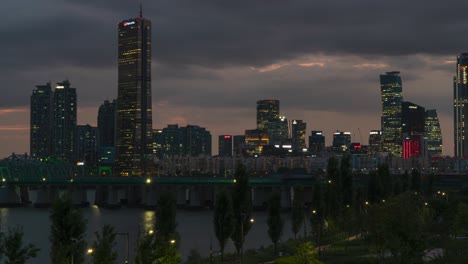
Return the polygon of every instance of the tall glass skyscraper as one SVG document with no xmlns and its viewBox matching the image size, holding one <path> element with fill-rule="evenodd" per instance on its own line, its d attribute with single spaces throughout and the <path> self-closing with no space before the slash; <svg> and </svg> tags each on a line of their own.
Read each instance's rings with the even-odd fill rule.
<svg viewBox="0 0 468 264">
<path fill-rule="evenodd" d="M 53 93 L 50 81 L 45 85 L 37 85 L 31 96 L 30 115 L 30 154 L 32 158 L 39 159 L 52 156 L 52 142 L 53 102 Z"/>
<path fill-rule="evenodd" d="M 438 118 L 437 112 L 434 108 L 430 110 L 426 110 L 425 124 L 425 128 L 427 140 L 428 156 L 431 157 L 438 156 L 438 157 L 442 156 L 442 137 L 440 125 Z"/>
<path fill-rule="evenodd" d="M 306 136 L 306 126 L 307 124 L 301 120 L 292 120 L 291 127 L 291 134 L 292 146 L 293 150 L 297 151 L 301 151 L 306 148 L 306 144 L 305 140 Z"/>
<path fill-rule="evenodd" d="M 402 153 L 402 83 L 399 71 L 395 71 L 391 72 L 387 72 L 385 75 L 380 75 L 382 106 L 382 117 L 381 121 L 382 131 L 382 147 L 384 152 L 387 152 L 394 156 L 401 157 Z"/>
<path fill-rule="evenodd" d="M 124 20 L 118 24 L 118 90 L 116 128 L 116 158 L 115 175 L 124 176 L 143 176 L 152 174 L 152 122 L 151 89 L 151 21 L 143 18 L 140 11 L 140 16 L 134 19 Z"/>
<path fill-rule="evenodd" d="M 258 100 L 257 103 L 257 129 L 261 131 L 262 132 L 266 133 L 268 129 L 268 122 L 276 120 L 278 120 L 280 116 L 280 104 L 279 100 L 270 99 L 266 99 L 264 100 Z"/>
<path fill-rule="evenodd" d="M 468 130 L 465 125 L 465 117 L 468 117 L 468 53 L 463 53 L 457 56 L 456 76 L 454 78 L 454 153 L 456 157 L 464 157 L 468 156 Z"/>
<path fill-rule="evenodd" d="M 76 162 L 76 136 L 77 114 L 77 100 L 76 89 L 71 87 L 71 83 L 67 80 L 55 85 L 55 89 L 53 99 L 54 104 L 53 129 L 53 155 L 57 158 L 71 162 Z"/>
</svg>

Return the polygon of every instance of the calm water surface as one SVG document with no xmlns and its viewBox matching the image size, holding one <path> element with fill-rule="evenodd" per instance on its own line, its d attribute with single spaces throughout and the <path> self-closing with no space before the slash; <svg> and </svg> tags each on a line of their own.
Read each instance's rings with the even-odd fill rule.
<svg viewBox="0 0 468 264">
<path fill-rule="evenodd" d="M 94 206 L 82 210 L 87 222 L 87 241 L 90 246 L 94 238 L 94 232 L 99 230 L 105 224 L 110 224 L 119 232 L 128 232 L 130 237 L 130 263 L 133 263 L 133 253 L 139 230 L 149 229 L 154 221 L 154 211 L 125 208 L 115 210 L 103 209 Z M 30 207 L 20 208 L 0 209 L 1 230 L 6 230 L 8 226 L 22 225 L 24 229 L 26 242 L 32 243 L 41 248 L 38 257 L 28 263 L 50 263 L 49 253 L 50 249 L 49 240 L 50 223 L 49 218 L 49 209 L 41 209 Z M 180 246 L 180 251 L 184 258 L 188 255 L 191 249 L 195 249 L 205 256 L 209 255 L 210 240 L 213 240 L 213 251 L 218 249 L 212 223 L 213 211 L 209 210 L 192 211 L 184 210 L 177 210 L 178 231 L 181 237 Z M 256 220 L 246 239 L 245 248 L 256 248 L 272 244 L 267 233 L 267 212 L 255 212 L 253 216 Z M 119 263 L 124 263 L 126 248 L 126 240 L 124 236 L 117 236 L 117 250 L 119 254 Z M 293 237 L 290 226 L 289 213 L 283 216 L 285 222 L 283 240 Z M 226 251 L 231 252 L 235 251 L 233 245 L 229 242 Z M 88 191 L 88 200 L 93 204 L 93 193 Z M 34 195 L 32 191 L 30 198 L 34 200 Z"/>
</svg>

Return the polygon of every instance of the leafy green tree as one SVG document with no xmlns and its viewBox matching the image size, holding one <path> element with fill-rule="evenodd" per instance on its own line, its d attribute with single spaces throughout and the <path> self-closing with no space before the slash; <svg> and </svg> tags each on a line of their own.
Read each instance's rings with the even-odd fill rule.
<svg viewBox="0 0 468 264">
<path fill-rule="evenodd" d="M 420 263 L 424 254 L 425 249 L 427 249 L 427 234 L 429 219 L 428 208 L 424 204 L 420 197 L 410 193 L 405 193 L 401 195 L 391 199 L 384 203 L 377 204 L 372 206 L 369 213 L 371 219 L 368 224 L 370 240 L 374 242 L 374 244 L 381 261 L 383 260 L 384 252 L 389 251 L 391 255 L 393 263 Z"/>
<path fill-rule="evenodd" d="M 420 173 L 417 169 L 413 169 L 411 175 L 411 191 L 418 192 L 418 194 L 421 190 L 421 177 Z"/>
<path fill-rule="evenodd" d="M 279 193 L 275 192 L 270 197 L 268 203 L 268 217 L 267 221 L 268 227 L 268 234 L 270 238 L 274 245 L 275 254 L 277 254 L 277 245 L 282 235 L 284 223 L 283 219 L 281 217 L 281 208 L 280 201 L 281 197 L 280 197 Z"/>
<path fill-rule="evenodd" d="M 113 227 L 109 225 L 103 225 L 101 232 L 95 232 L 95 240 L 93 243 L 93 256 L 92 254 L 93 263 L 100 264 L 111 264 L 116 263 L 117 256 L 117 252 L 113 251 L 116 244 L 116 237 L 117 235 Z"/>
<path fill-rule="evenodd" d="M 341 160 L 340 166 L 341 180 L 342 183 L 341 187 L 342 201 L 342 205 L 346 207 L 347 205 L 351 206 L 353 198 L 353 180 L 351 166 L 351 156 L 349 155 L 344 155 Z"/>
<path fill-rule="evenodd" d="M 22 227 L 17 226 L 12 228 L 9 228 L 7 233 L 2 238 L 3 253 L 5 257 L 5 264 L 24 264 L 28 259 L 35 258 L 40 249 L 32 244 L 23 245 L 23 239 L 24 233 Z"/>
<path fill-rule="evenodd" d="M 215 234 L 219 244 L 221 254 L 221 258 L 223 258 L 223 254 L 226 243 L 232 233 L 234 228 L 233 215 L 233 211 L 231 198 L 227 191 L 224 189 L 217 194 L 215 206 L 214 211 L 214 217 L 213 222 L 214 224 Z"/>
<path fill-rule="evenodd" d="M 250 222 L 252 210 L 251 198 L 251 194 L 248 182 L 249 177 L 245 167 L 246 166 L 240 165 L 236 168 L 235 175 L 235 183 L 233 187 L 232 194 L 233 208 L 234 230 L 231 236 L 235 246 L 238 253 L 242 256 L 243 252 L 242 251 L 244 241 L 246 236 L 250 230 L 252 223 Z"/>
<path fill-rule="evenodd" d="M 155 242 L 154 235 L 146 234 L 144 236 L 137 241 L 137 245 L 135 254 L 135 258 L 134 260 L 135 264 L 141 264 L 154 263 L 155 259 L 157 259 L 157 255 Z"/>
<path fill-rule="evenodd" d="M 316 257 L 314 246 L 309 242 L 299 244 L 294 255 L 293 256 L 280 258 L 275 261 L 275 263 L 282 264 L 319 264 L 323 263 L 319 261 Z"/>
<path fill-rule="evenodd" d="M 402 186 L 401 187 L 401 191 L 402 193 L 408 191 L 410 187 L 410 177 L 407 169 L 404 173 L 405 174 L 401 175 L 401 182 Z"/>
<path fill-rule="evenodd" d="M 435 175 L 434 173 L 430 173 L 428 176 L 426 185 L 425 196 L 427 197 L 431 197 L 434 193 L 434 185 Z"/>
<path fill-rule="evenodd" d="M 83 263 L 86 245 L 85 239 L 86 225 L 86 221 L 83 216 L 81 210 L 74 208 L 71 201 L 70 195 L 66 194 L 61 198 L 56 199 L 50 211 L 50 220 L 51 224 L 50 231 L 50 235 L 49 239 L 51 243 L 51 260 L 53 264 L 60 264 L 73 262 L 74 264 Z"/>
<path fill-rule="evenodd" d="M 318 181 L 314 186 L 312 205 L 311 212 L 311 225 L 312 231 L 315 241 L 317 245 L 321 245 L 325 221 L 327 214 L 326 203 L 321 184 Z M 321 253 L 319 249 L 319 256 Z"/>
<path fill-rule="evenodd" d="M 177 225 L 176 218 L 176 200 L 173 194 L 169 192 L 163 192 L 158 201 L 156 210 L 155 215 L 155 241 L 156 257 L 159 258 L 163 257 L 165 255 L 170 253 L 176 249 L 179 242 L 179 236 L 176 230 Z M 175 243 L 171 243 L 171 241 L 175 241 Z"/>
<path fill-rule="evenodd" d="M 342 192 L 341 194 L 342 186 L 342 181 L 339 168 L 339 164 L 338 160 L 334 157 L 330 157 L 328 160 L 327 169 L 327 180 L 328 182 L 326 190 L 327 190 L 326 194 L 327 208 L 326 206 L 328 216 L 334 219 L 338 218 L 338 213 L 341 207 L 342 197 Z"/>
<path fill-rule="evenodd" d="M 294 238 L 296 239 L 297 238 L 297 234 L 303 224 L 304 220 L 304 213 L 302 192 L 300 188 L 295 188 L 291 215 L 291 229 L 294 234 Z"/>
</svg>

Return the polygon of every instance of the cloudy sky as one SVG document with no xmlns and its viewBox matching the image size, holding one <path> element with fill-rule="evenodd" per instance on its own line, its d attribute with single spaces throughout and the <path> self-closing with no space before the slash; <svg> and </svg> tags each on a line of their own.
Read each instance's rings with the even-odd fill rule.
<svg viewBox="0 0 468 264">
<path fill-rule="evenodd" d="M 312 0 L 243 0 L 237 1 L 143 0 L 144 17 L 152 20 L 153 62 L 152 83 L 154 128 L 162 128 L 169 124 L 193 124 L 208 128 L 213 136 L 213 154 L 217 153 L 217 136 L 221 134 L 243 134 L 244 130 L 254 128 L 256 100 L 269 98 L 280 99 L 281 113 L 289 119 L 301 119 L 307 121 L 307 130 L 324 130 L 329 144 L 333 130 L 352 131 L 353 141 L 362 141 L 366 144 L 370 129 L 380 129 L 381 105 L 379 75 L 387 71 L 401 71 L 404 99 L 431 109 L 437 109 L 442 127 L 445 155 L 453 155 L 453 138 L 452 77 L 455 71 L 455 60 L 458 53 L 468 51 L 468 1 L 437 0 L 415 1 L 400 0 L 388 1 L 364 0 L 345 1 L 339 0 L 316 1 Z M 117 22 L 138 16 L 139 1 L 129 0 L 2 0 L 0 31 L 0 79 L 1 83 L 0 108 L 0 158 L 15 153 L 29 152 L 29 99 L 34 86 L 51 81 L 55 83 L 68 78 L 78 93 L 78 123 L 96 125 L 97 111 L 103 100 L 116 98 L 117 92 Z"/>
</svg>

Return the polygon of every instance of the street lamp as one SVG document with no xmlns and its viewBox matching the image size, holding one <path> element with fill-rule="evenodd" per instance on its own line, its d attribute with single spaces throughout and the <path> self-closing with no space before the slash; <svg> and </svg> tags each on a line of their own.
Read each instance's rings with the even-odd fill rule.
<svg viewBox="0 0 468 264">
<path fill-rule="evenodd" d="M 125 236 L 126 240 L 126 258 L 125 263 L 128 264 L 129 262 L 129 234 L 128 232 L 125 232 L 121 233 L 117 233 L 115 234 Z"/>
<path fill-rule="evenodd" d="M 94 249 L 93 248 L 89 248 L 88 250 L 87 248 L 87 254 L 89 254 L 89 255 L 93 253 L 94 251 Z"/>
</svg>

